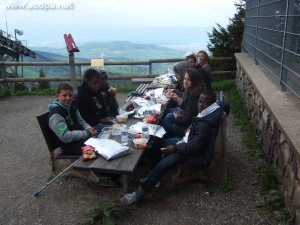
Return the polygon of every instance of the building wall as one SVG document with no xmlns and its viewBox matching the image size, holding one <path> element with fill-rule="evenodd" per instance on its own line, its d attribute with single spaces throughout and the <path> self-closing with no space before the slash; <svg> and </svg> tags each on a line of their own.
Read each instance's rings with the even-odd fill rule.
<svg viewBox="0 0 300 225">
<path fill-rule="evenodd" d="M 269 75 L 267 71 L 262 67 L 255 64 L 253 58 L 245 53 L 236 53 L 237 67 L 236 82 L 238 91 L 244 102 L 245 108 L 250 119 L 254 122 L 261 141 L 266 161 L 270 163 L 279 183 L 279 190 L 284 198 L 286 206 L 291 213 L 296 213 L 296 224 L 300 224 L 300 185 L 299 181 L 300 177 L 300 102 L 293 94 L 286 92 L 281 92 L 279 82 Z"/>
</svg>

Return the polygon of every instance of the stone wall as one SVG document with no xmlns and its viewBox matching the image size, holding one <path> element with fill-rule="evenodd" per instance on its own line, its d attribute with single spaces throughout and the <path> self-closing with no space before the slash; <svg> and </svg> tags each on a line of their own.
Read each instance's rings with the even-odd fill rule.
<svg viewBox="0 0 300 225">
<path fill-rule="evenodd" d="M 274 79 L 271 75 L 260 66 L 255 64 L 253 58 L 245 53 L 236 53 L 237 65 L 236 83 L 239 92 L 245 104 L 245 108 L 250 119 L 254 122 L 261 141 L 263 150 L 267 161 L 272 165 L 274 173 L 279 183 L 279 190 L 284 198 L 286 206 L 291 213 L 296 213 L 296 220 L 295 224 L 300 224 L 300 156 L 299 152 L 300 116 L 300 101 L 291 94 L 280 91 L 279 81 Z"/>
</svg>

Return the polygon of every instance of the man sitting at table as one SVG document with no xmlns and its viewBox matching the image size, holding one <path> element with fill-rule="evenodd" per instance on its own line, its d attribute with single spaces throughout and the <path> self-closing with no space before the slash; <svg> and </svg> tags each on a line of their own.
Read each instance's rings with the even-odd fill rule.
<svg viewBox="0 0 300 225">
<path fill-rule="evenodd" d="M 151 171 L 147 179 L 139 186 L 135 192 L 124 195 L 121 199 L 121 202 L 126 205 L 131 205 L 141 200 L 161 179 L 168 170 L 174 166 L 188 162 L 191 169 L 203 169 L 208 168 L 212 160 L 213 156 L 214 143 L 216 138 L 223 110 L 216 102 L 216 94 L 210 90 L 206 90 L 201 93 L 198 103 L 198 109 L 199 113 L 187 131 L 185 136 L 181 142 L 179 138 L 171 138 L 164 140 L 162 146 L 167 146 L 160 149 L 164 156 L 155 166 Z"/>
<path fill-rule="evenodd" d="M 100 91 L 102 94 L 105 101 L 106 106 L 108 115 L 110 117 L 116 117 L 118 114 L 119 116 L 118 109 L 119 107 L 118 102 L 116 96 L 116 88 L 110 87 L 108 81 L 108 76 L 106 71 L 105 70 L 101 70 L 99 71 L 100 75 Z"/>
<path fill-rule="evenodd" d="M 90 68 L 85 71 L 84 78 L 82 85 L 78 87 L 78 93 L 76 97 L 75 103 L 79 111 L 86 122 L 96 129 L 100 133 L 104 127 L 112 125 L 112 121 L 108 118 L 107 107 L 104 99 L 100 89 L 102 81 L 101 80 L 101 76 L 100 72 L 94 69 Z"/>
</svg>

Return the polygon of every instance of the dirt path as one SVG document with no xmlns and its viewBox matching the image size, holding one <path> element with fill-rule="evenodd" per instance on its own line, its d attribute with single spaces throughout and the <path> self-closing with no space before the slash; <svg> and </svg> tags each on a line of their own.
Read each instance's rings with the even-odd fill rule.
<svg viewBox="0 0 300 225">
<path fill-rule="evenodd" d="M 0 141 L 1 145 L 0 158 L 0 224 L 7 225 L 23 225 L 42 224 L 57 225 L 61 224 L 66 225 L 82 224 L 85 208 L 98 204 L 118 203 L 122 193 L 122 188 L 105 188 L 96 186 L 78 178 L 62 178 L 49 187 L 39 197 L 35 197 L 31 194 L 43 185 L 50 174 L 50 168 L 48 151 L 37 122 L 36 116 L 46 111 L 48 103 L 52 101 L 52 96 L 25 96 L 0 99 Z M 129 208 L 133 215 L 124 219 L 120 224 L 207 224 L 250 225 L 269 224 L 264 217 L 260 216 L 255 205 L 257 200 L 261 198 L 259 194 L 259 185 L 254 185 L 258 179 L 256 170 L 261 162 L 256 158 L 250 157 L 247 149 L 241 143 L 241 135 L 238 128 L 234 126 L 231 114 L 228 119 L 227 137 L 229 154 L 228 161 L 228 178 L 234 182 L 234 190 L 228 193 L 217 190 L 213 195 L 205 195 L 205 191 L 200 184 L 189 184 L 184 186 L 178 191 L 168 191 L 163 187 L 155 190 L 142 202 Z M 134 189 L 136 185 L 134 176 L 129 188 Z M 125 99 L 126 95 L 120 95 L 121 102 Z"/>
</svg>

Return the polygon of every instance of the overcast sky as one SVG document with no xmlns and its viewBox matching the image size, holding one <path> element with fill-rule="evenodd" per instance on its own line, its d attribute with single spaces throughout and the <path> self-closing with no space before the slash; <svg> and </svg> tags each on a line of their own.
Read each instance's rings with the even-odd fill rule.
<svg viewBox="0 0 300 225">
<path fill-rule="evenodd" d="M 24 30 L 24 35 L 18 39 L 25 39 L 29 45 L 33 43 L 37 44 L 43 42 L 63 42 L 63 33 L 71 33 L 75 40 L 84 41 L 101 41 L 101 32 L 113 29 L 123 32 L 130 28 L 155 28 L 178 27 L 215 27 L 217 23 L 225 27 L 236 11 L 234 4 L 235 0 L 72 0 L 68 1 L 54 0 L 0 0 L 0 29 L 13 35 L 15 28 Z"/>
</svg>

